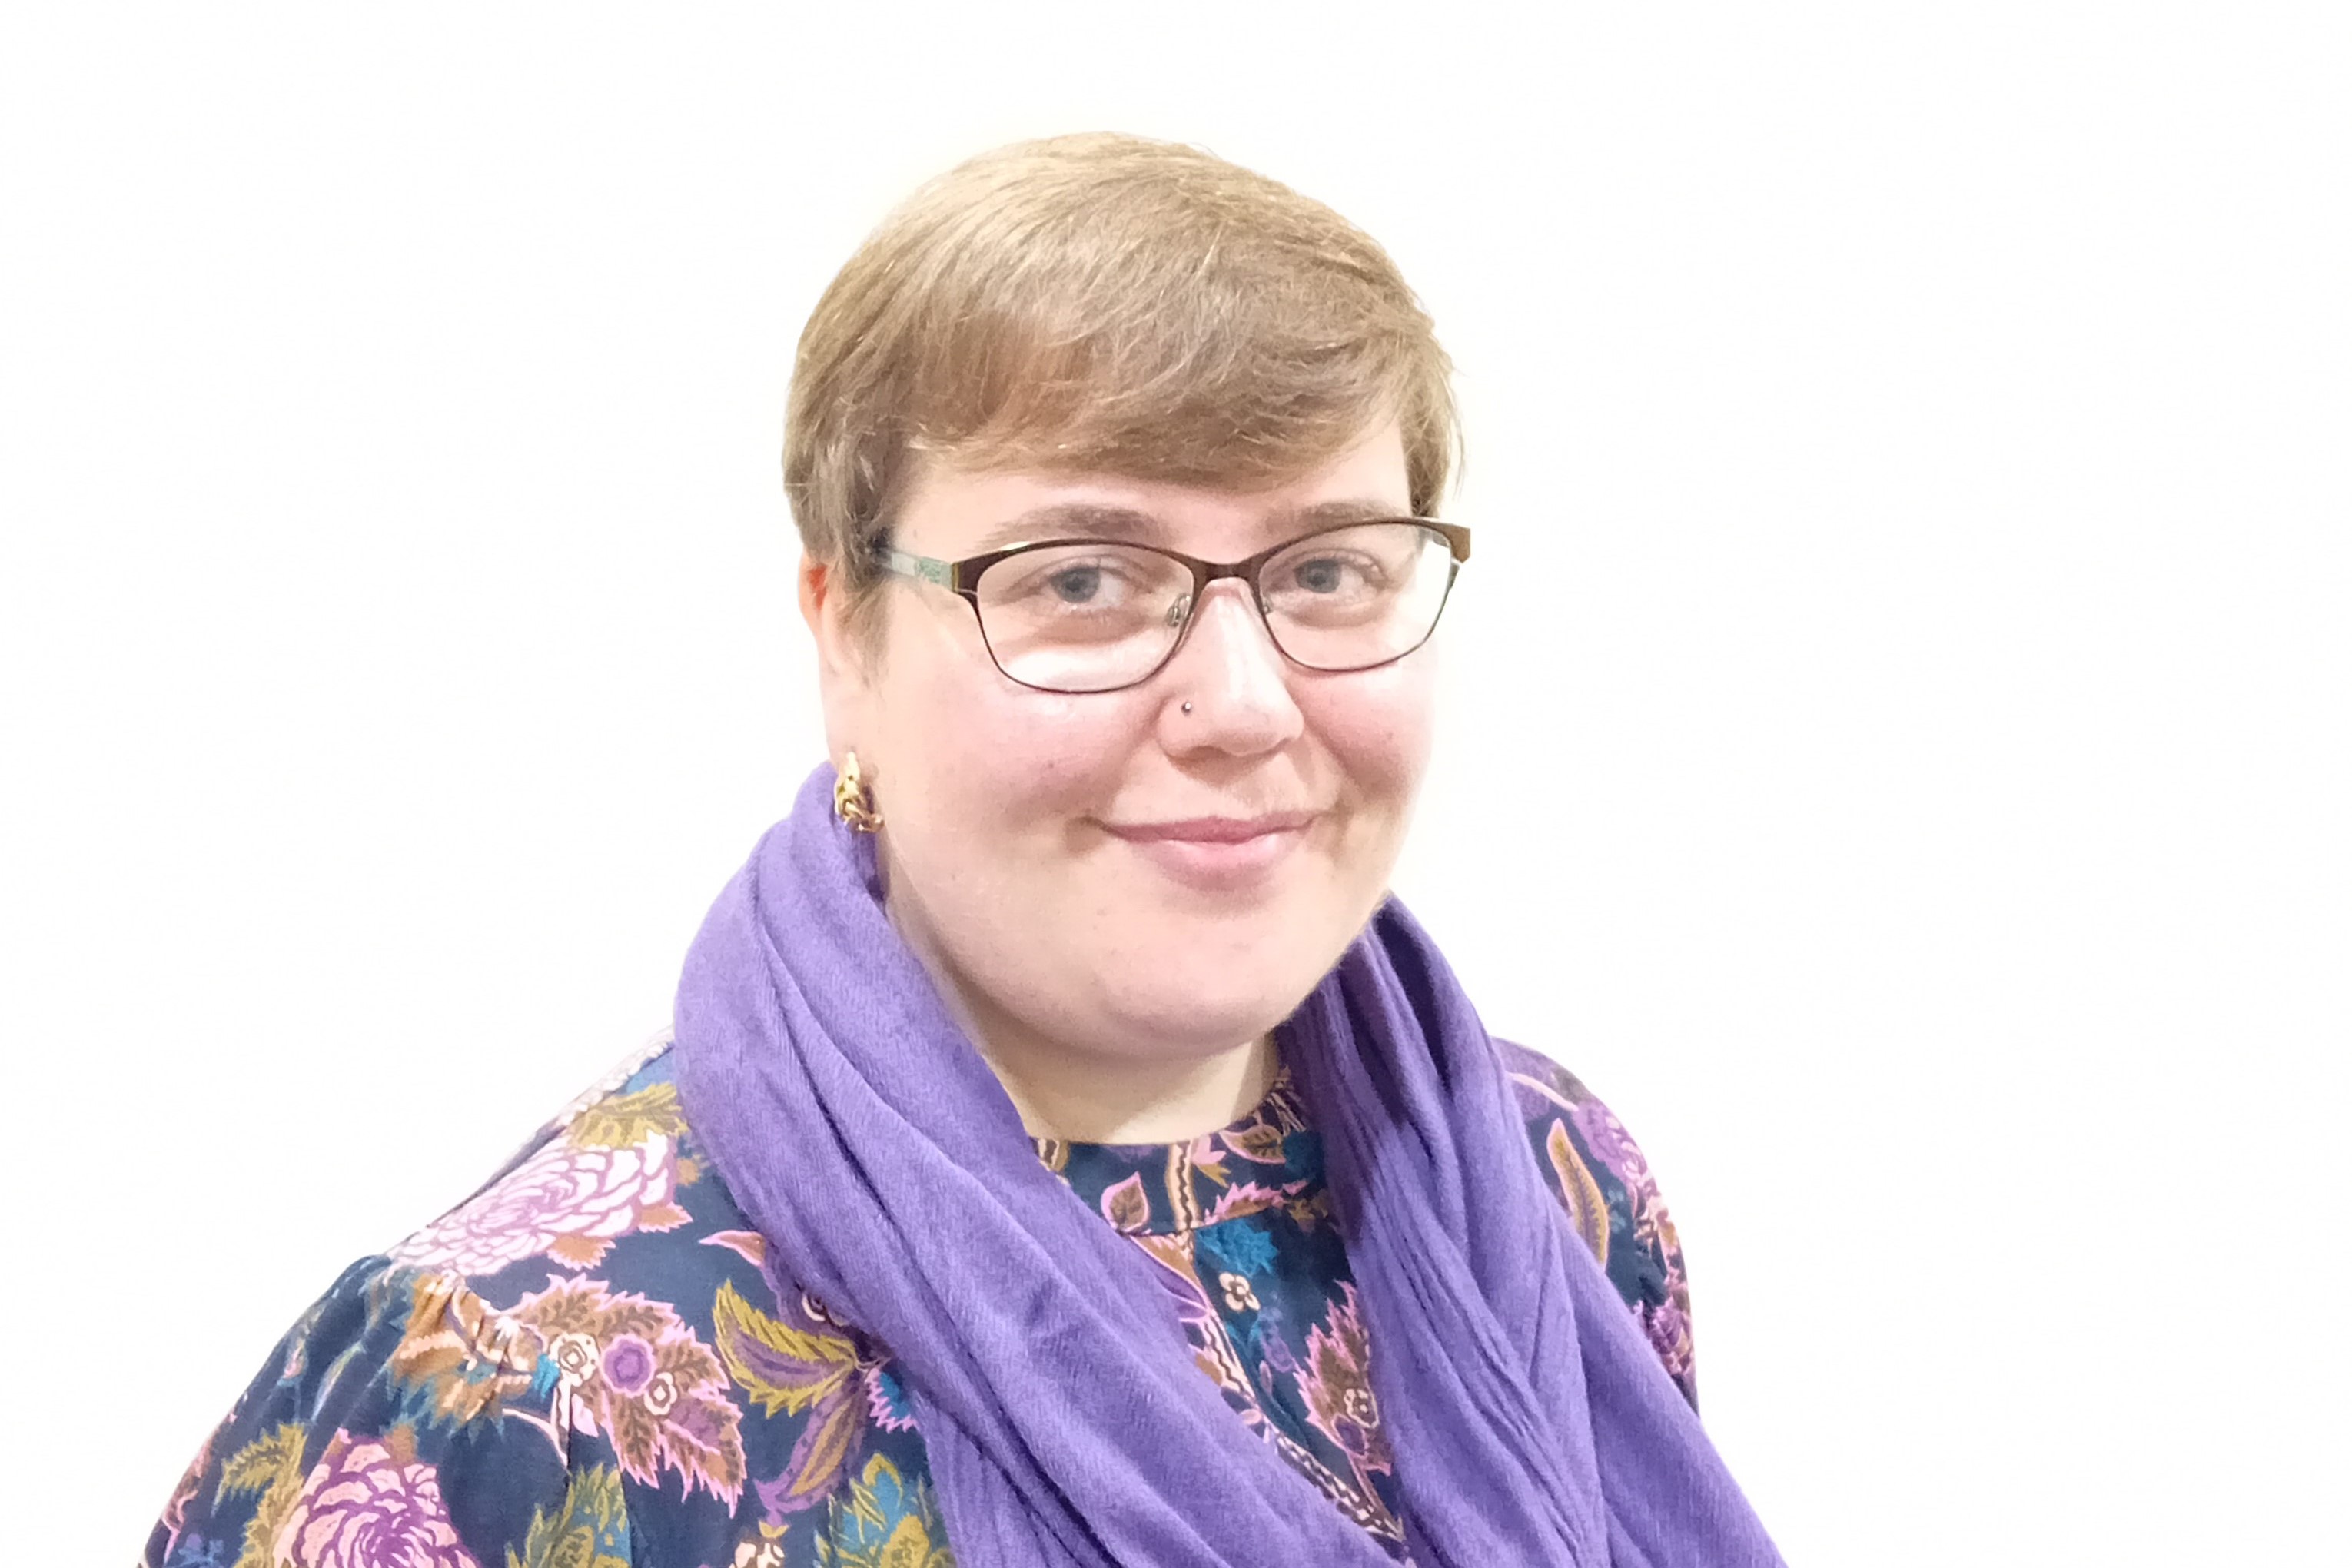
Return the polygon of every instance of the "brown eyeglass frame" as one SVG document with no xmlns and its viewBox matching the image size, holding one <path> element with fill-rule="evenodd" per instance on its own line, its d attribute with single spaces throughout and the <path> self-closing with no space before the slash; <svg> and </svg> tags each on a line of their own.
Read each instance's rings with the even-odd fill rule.
<svg viewBox="0 0 2352 1568">
<path fill-rule="evenodd" d="M 1366 518 L 1314 529 L 1239 561 L 1218 563 L 1137 541 L 1088 537 L 1053 538 L 1018 543 L 978 555 L 950 561 L 913 554 L 877 540 L 873 558 L 885 572 L 945 587 L 969 605 L 992 663 L 1015 684 L 1065 695 L 1093 695 L 1128 689 L 1150 680 L 1171 659 L 1188 637 L 1199 603 L 1212 583 L 1226 579 L 1242 580 L 1275 647 L 1293 665 L 1320 673 L 1354 673 L 1394 663 L 1425 645 L 1442 616 L 1461 567 L 1470 558 L 1471 534 L 1467 527 L 1419 517 Z M 977 582 L 986 570 L 1005 559 L 1045 548 L 1095 545 L 1141 550 L 1175 561 L 1188 569 L 1194 582 L 1179 633 L 1160 659 L 1137 679 L 1114 686 L 1071 691 L 1062 688 L 1034 686 L 1004 669 L 990 641 L 977 594 Z M 1274 559 L 1310 539 L 1355 528 L 1407 523 L 1440 536 L 1449 546 L 1450 563 L 1445 590 L 1428 629 L 1412 646 L 1371 663 L 1334 668 L 1305 663 L 1284 647 L 1257 589 L 1256 574 Z"/>
</svg>

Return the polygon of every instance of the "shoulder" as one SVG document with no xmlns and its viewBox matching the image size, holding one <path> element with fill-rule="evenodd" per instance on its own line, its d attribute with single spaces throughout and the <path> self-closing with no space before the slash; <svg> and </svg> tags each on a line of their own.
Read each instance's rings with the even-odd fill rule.
<svg viewBox="0 0 2352 1568">
<path fill-rule="evenodd" d="M 565 1493 L 569 1467 L 551 1410 L 554 1382 L 543 1374 L 541 1343 L 484 1303 L 460 1279 L 394 1264 L 380 1255 L 351 1266 L 281 1338 L 227 1417 L 201 1447 L 152 1535 L 144 1562 L 152 1568 L 229 1568 L 229 1564 L 341 1563 L 336 1543 L 356 1533 L 377 1532 L 424 1564 L 468 1563 L 464 1539 L 528 1535 L 535 1510 Z M 467 1482 L 449 1472 L 449 1454 L 466 1450 Z M 459 1510 L 471 1526 L 460 1536 Z"/>
<path fill-rule="evenodd" d="M 461 1275 L 485 1289 L 558 1272 L 604 1271 L 608 1260 L 634 1271 L 666 1272 L 680 1257 L 674 1247 L 649 1247 L 645 1238 L 667 1236 L 697 1247 L 748 1226 L 721 1185 L 705 1182 L 701 1163 L 691 1151 L 666 1036 L 654 1041 L 563 1110 L 466 1201 L 389 1249 L 394 1263 Z M 612 1257 L 627 1241 L 625 1260 Z"/>
<path fill-rule="evenodd" d="M 1668 1373 L 1695 1405 L 1696 1384 L 1687 1279 L 1678 1236 L 1648 1162 L 1622 1121 L 1567 1068 L 1529 1047 L 1498 1039 L 1496 1046 L 1528 1129 L 1530 1144 L 1576 1229 L 1644 1328 Z"/>
<path fill-rule="evenodd" d="M 903 1394 L 885 1364 L 798 1292 L 782 1300 L 765 1277 L 763 1242 L 698 1150 L 682 1111 L 666 1039 L 655 1042 L 565 1109 L 468 1199 L 394 1247 L 350 1268 L 291 1330 L 184 1480 L 150 1548 L 151 1564 L 189 1565 L 256 1559 L 336 1563 L 320 1507 L 337 1496 L 404 1497 L 410 1561 L 443 1568 L 572 1563 L 801 1561 L 837 1486 L 856 1487 L 878 1458 L 893 1476 L 922 1469 Z"/>
</svg>

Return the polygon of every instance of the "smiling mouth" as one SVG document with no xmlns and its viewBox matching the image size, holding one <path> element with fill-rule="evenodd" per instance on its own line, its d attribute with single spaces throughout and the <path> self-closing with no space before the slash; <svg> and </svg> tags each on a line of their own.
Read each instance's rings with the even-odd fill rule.
<svg viewBox="0 0 2352 1568">
<path fill-rule="evenodd" d="M 1307 811 L 1268 814 L 1250 818 L 1204 817 L 1165 822 L 1133 824 L 1104 823 L 1105 829 L 1116 837 L 1136 843 L 1184 843 L 1215 845 L 1239 845 L 1261 837 L 1300 831 L 1320 814 Z"/>
<path fill-rule="evenodd" d="M 1264 880 L 1303 840 L 1320 812 L 1287 812 L 1245 818 L 1205 817 L 1164 822 L 1103 825 L 1107 832 L 1134 847 L 1139 856 L 1173 880 L 1202 892 L 1245 892 Z"/>
</svg>

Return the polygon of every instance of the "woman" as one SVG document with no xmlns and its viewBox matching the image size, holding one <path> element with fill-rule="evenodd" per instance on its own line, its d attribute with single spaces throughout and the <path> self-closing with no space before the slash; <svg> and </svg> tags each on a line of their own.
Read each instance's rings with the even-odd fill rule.
<svg viewBox="0 0 2352 1568">
<path fill-rule="evenodd" d="M 1010 147 L 950 172 L 895 212 L 831 285 L 801 341 L 788 418 L 785 479 L 806 549 L 799 600 L 815 639 L 831 756 L 716 904 L 687 957 L 671 1038 L 579 1100 L 467 1204 L 343 1277 L 289 1335 L 189 1472 L 150 1542 L 149 1563 L 678 1564 L 1753 1563 L 1778 1560 L 1696 1423 L 1680 1256 L 1638 1151 L 1601 1105 L 1541 1057 L 1489 1040 L 1435 948 L 1385 892 L 1430 748 L 1433 636 L 1470 540 L 1435 511 L 1455 442 L 1445 358 L 1381 249 L 1320 205 L 1196 151 L 1108 136 Z"/>
</svg>

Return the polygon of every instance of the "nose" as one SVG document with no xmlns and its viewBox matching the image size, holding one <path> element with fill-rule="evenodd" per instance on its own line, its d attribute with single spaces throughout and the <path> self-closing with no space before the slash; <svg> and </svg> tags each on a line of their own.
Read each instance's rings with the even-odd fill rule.
<svg viewBox="0 0 2352 1568">
<path fill-rule="evenodd" d="M 1212 749 L 1237 755 L 1255 755 L 1285 744 L 1301 732 L 1305 721 L 1289 687 L 1290 668 L 1274 642 L 1244 583 L 1227 579 L 1211 584 L 1193 609 L 1181 646 L 1163 672 L 1167 695 L 1160 718 L 1175 750 Z"/>
</svg>

